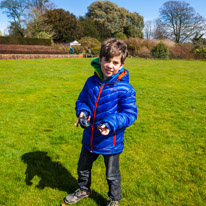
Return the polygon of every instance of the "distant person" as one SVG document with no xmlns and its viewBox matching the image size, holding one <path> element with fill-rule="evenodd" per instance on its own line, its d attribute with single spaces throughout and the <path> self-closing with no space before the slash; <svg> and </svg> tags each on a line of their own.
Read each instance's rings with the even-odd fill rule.
<svg viewBox="0 0 206 206">
<path fill-rule="evenodd" d="M 109 187 L 108 197 L 109 196 L 108 206 L 117 206 L 122 197 L 121 194 L 121 178 L 119 166 L 119 159 L 124 147 L 124 134 L 126 127 L 130 126 L 137 119 L 136 94 L 134 88 L 129 83 L 129 74 L 128 70 L 124 69 L 125 61 L 128 54 L 127 46 L 123 41 L 115 39 L 110 39 L 102 43 L 100 53 L 100 57 L 92 60 L 91 64 L 95 70 L 95 74 L 88 78 L 76 102 L 76 114 L 78 118 L 76 126 L 86 117 L 86 121 L 90 128 L 84 129 L 82 143 L 83 144 L 78 164 L 78 184 L 79 188 L 73 193 L 64 198 L 65 203 L 70 204 L 76 203 L 83 198 L 89 197 L 92 193 L 90 188 L 91 184 L 91 171 L 93 163 L 98 157 L 99 155 L 103 155 L 106 168 L 106 177 Z"/>
<path fill-rule="evenodd" d="M 89 51 L 90 58 L 91 57 L 93 57 L 91 48 Z"/>
<path fill-rule="evenodd" d="M 74 50 L 71 46 L 70 49 L 71 54 L 74 54 Z"/>
</svg>

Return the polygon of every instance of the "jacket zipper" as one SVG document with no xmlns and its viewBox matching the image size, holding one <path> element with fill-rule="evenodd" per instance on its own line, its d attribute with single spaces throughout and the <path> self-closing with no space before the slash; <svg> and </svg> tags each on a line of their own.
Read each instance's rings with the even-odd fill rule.
<svg viewBox="0 0 206 206">
<path fill-rule="evenodd" d="M 92 129 L 90 143 L 91 148 L 90 152 L 94 151 L 93 150 L 93 144 L 92 146 L 93 140 L 93 134 L 95 122 L 96 112 L 98 104 L 100 97 L 100 96 L 105 85 L 112 84 L 117 84 L 115 83 L 106 83 L 108 84 L 101 85 L 100 89 L 96 103 L 94 112 L 93 119 Z"/>
<path fill-rule="evenodd" d="M 116 130 L 114 133 L 113 146 L 117 145 L 116 144 Z"/>
</svg>

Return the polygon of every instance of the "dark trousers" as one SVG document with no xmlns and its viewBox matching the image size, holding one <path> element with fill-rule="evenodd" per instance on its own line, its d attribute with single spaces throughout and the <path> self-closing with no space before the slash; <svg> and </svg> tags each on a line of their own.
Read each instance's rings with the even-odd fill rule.
<svg viewBox="0 0 206 206">
<path fill-rule="evenodd" d="M 118 200 L 118 201 L 122 198 L 121 193 L 121 177 L 119 167 L 119 162 L 120 154 L 116 154 L 112 155 L 103 155 L 106 168 L 106 178 L 109 186 L 109 190 L 108 195 L 112 200 Z M 89 190 L 91 185 L 91 171 L 93 163 L 98 157 L 99 155 L 94 153 L 90 153 L 88 150 L 83 147 L 82 148 L 78 164 L 78 185 L 81 190 Z"/>
</svg>

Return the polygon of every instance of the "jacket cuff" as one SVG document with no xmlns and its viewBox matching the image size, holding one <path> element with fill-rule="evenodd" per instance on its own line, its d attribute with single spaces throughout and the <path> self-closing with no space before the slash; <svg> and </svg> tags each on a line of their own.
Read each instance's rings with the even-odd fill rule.
<svg viewBox="0 0 206 206">
<path fill-rule="evenodd" d="M 86 110 L 81 110 L 77 113 L 77 117 L 79 117 L 80 113 L 82 112 L 87 116 L 91 115 L 89 114 L 91 113 Z"/>
<path fill-rule="evenodd" d="M 110 123 L 103 122 L 103 123 L 109 130 L 111 133 L 111 128 L 109 124 Z"/>
</svg>

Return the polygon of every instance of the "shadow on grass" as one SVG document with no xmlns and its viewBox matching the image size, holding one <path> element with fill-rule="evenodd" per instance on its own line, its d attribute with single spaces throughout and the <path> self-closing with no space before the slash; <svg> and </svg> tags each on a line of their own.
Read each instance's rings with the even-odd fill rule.
<svg viewBox="0 0 206 206">
<path fill-rule="evenodd" d="M 39 183 L 36 187 L 40 189 L 45 189 L 43 188 L 48 187 L 56 189 L 67 192 L 68 193 L 73 193 L 77 188 L 77 181 L 71 174 L 67 169 L 58 162 L 53 162 L 49 156 L 48 157 L 47 152 L 41 151 L 37 151 L 33 152 L 25 153 L 21 158 L 23 162 L 27 164 L 27 168 L 25 174 L 26 174 L 25 181 L 27 185 L 32 185 L 32 179 L 37 175 L 40 179 Z M 93 192 L 91 196 L 91 197 L 97 204 L 98 205 L 105 205 L 106 201 L 106 200 L 103 196 L 98 193 L 94 191 Z"/>
</svg>

